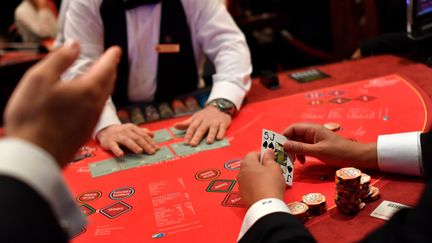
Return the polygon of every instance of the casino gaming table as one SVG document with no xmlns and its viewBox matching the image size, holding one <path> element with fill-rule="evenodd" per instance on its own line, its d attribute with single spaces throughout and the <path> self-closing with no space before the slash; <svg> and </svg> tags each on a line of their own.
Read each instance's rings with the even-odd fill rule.
<svg viewBox="0 0 432 243">
<path fill-rule="evenodd" d="M 246 210 L 242 203 L 236 178 L 242 158 L 248 151 L 260 151 L 261 133 L 263 127 L 280 133 L 289 124 L 295 122 L 312 122 L 321 124 L 335 122 L 341 125 L 339 135 L 361 142 L 376 141 L 379 134 L 413 131 L 424 131 L 430 128 L 430 113 L 431 101 L 426 92 L 410 79 L 396 72 L 357 81 L 349 79 L 349 83 L 332 86 L 328 84 L 310 89 L 311 85 L 318 85 L 321 81 L 304 85 L 309 87 L 308 91 L 296 93 L 289 89 L 286 73 L 280 75 L 282 89 L 274 91 L 266 90 L 255 81 L 247 102 L 234 120 L 225 138 L 229 145 L 214 149 L 204 150 L 186 155 L 178 155 L 173 145 L 182 142 L 170 129 L 174 123 L 185 118 L 176 118 L 143 125 L 152 130 L 163 130 L 171 135 L 172 139 L 159 143 L 173 154 L 168 160 L 153 161 L 137 166 L 128 166 L 109 174 L 93 176 L 91 166 L 112 159 L 112 155 L 99 147 L 93 140 L 82 150 L 91 150 L 94 155 L 68 165 L 64 172 L 64 176 L 84 214 L 88 215 L 89 224 L 71 241 L 76 243 L 91 242 L 235 242 Z M 295 164 L 293 186 L 285 192 L 285 202 L 300 201 L 303 194 L 318 191 L 327 197 L 328 211 L 322 215 L 313 217 L 304 224 L 320 242 L 348 242 L 357 240 L 385 222 L 368 216 L 383 199 L 414 205 L 421 191 L 421 179 L 366 171 L 373 178 L 372 184 L 381 189 L 381 199 L 368 205 L 355 216 L 342 215 L 335 207 L 334 198 L 335 189 L 334 178 L 335 169 L 313 158 L 307 158 L 307 164 Z M 343 63 L 321 67 L 326 71 L 334 67 L 348 66 Z"/>
</svg>

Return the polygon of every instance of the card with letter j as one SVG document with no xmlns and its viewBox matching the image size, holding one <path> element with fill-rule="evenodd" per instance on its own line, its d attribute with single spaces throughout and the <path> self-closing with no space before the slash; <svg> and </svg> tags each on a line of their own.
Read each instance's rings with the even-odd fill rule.
<svg viewBox="0 0 432 243">
<path fill-rule="evenodd" d="M 262 162 L 264 151 L 270 148 L 274 150 L 275 154 L 274 160 L 281 166 L 285 180 L 287 185 L 292 186 L 293 181 L 294 165 L 290 158 L 289 159 L 288 153 L 284 150 L 283 145 L 287 140 L 285 136 L 266 129 L 262 129 L 262 134 L 261 155 L 260 160 L 262 164 Z"/>
</svg>

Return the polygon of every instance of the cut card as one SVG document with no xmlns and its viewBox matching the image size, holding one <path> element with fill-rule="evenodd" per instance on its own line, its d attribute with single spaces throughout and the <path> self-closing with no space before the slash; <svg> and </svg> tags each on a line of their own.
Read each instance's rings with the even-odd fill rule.
<svg viewBox="0 0 432 243">
<path fill-rule="evenodd" d="M 268 149 L 273 149 L 275 154 L 274 160 L 281 166 L 285 180 L 287 185 L 292 186 L 293 180 L 294 169 L 294 165 L 290 158 L 289 159 L 288 153 L 284 150 L 283 145 L 288 139 L 282 135 L 269 130 L 263 129 L 262 133 L 261 154 L 260 161 L 262 164 L 263 156 L 264 152 Z"/>
</svg>

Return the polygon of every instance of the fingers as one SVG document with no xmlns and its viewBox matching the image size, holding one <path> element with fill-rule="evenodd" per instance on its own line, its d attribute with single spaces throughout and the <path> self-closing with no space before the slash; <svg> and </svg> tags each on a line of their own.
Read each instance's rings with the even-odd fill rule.
<svg viewBox="0 0 432 243">
<path fill-rule="evenodd" d="M 58 81 L 61 74 L 67 70 L 74 62 L 77 58 L 80 52 L 80 48 L 78 42 L 68 42 L 62 47 L 56 51 L 50 54 L 40 62 L 33 67 L 30 72 L 34 75 L 32 76 L 39 75 L 40 79 L 36 82 L 49 83 L 54 83 Z"/>
<path fill-rule="evenodd" d="M 149 153 L 153 154 L 155 151 L 159 149 L 159 147 L 155 141 L 153 139 L 154 134 L 147 129 L 145 128 L 141 128 L 134 125 L 130 127 L 131 128 L 133 132 L 139 135 L 139 137 L 143 138 L 145 141 L 146 142 L 141 144 L 143 144 L 142 148 L 148 153 Z"/>
<path fill-rule="evenodd" d="M 312 145 L 310 144 L 298 142 L 296 141 L 288 140 L 288 141 L 284 143 L 284 148 L 287 152 L 292 153 L 298 155 L 309 156 L 313 156 L 315 155 L 315 151 L 313 143 Z"/>
<path fill-rule="evenodd" d="M 222 140 L 225 136 L 228 126 L 224 123 L 222 123 L 219 128 L 219 130 L 217 134 L 217 140 Z"/>
<path fill-rule="evenodd" d="M 241 164 L 241 168 L 243 168 L 254 164 L 258 164 L 259 166 L 259 154 L 255 152 L 249 152 L 242 161 Z"/>
<path fill-rule="evenodd" d="M 263 155 L 263 160 L 262 162 L 264 166 L 273 166 L 278 164 L 274 161 L 275 154 L 273 149 L 266 149 Z"/>
<path fill-rule="evenodd" d="M 198 136 L 197 137 L 196 131 L 199 129 L 202 122 L 202 120 L 200 119 L 194 119 L 189 126 L 187 131 L 185 135 L 184 142 L 185 144 L 189 144 L 193 146 L 197 145 L 198 144 L 201 139 L 199 139 L 199 141 L 195 141 L 198 140 Z M 202 139 L 202 136 L 201 137 Z"/>
<path fill-rule="evenodd" d="M 84 83 L 88 85 L 93 86 L 93 90 L 98 93 L 94 94 L 99 97 L 104 97 L 103 102 L 108 98 L 112 91 L 114 86 L 114 81 L 116 77 L 117 65 L 120 59 L 121 53 L 121 49 L 118 47 L 111 47 L 93 64 L 89 71 L 80 77 L 79 80 Z"/>
<path fill-rule="evenodd" d="M 120 147 L 118 143 L 113 140 L 110 140 L 107 145 L 102 147 L 104 147 L 104 149 L 109 150 L 117 157 L 121 157 L 124 156 L 124 152 L 123 151 Z"/>
<path fill-rule="evenodd" d="M 180 130 L 184 130 L 188 129 L 188 128 L 190 125 L 192 121 L 192 117 L 188 118 L 188 119 L 181 122 L 175 124 L 174 126 L 175 128 Z"/>
<path fill-rule="evenodd" d="M 205 141 L 209 144 L 212 144 L 215 140 L 217 133 L 218 135 L 219 126 L 215 124 L 214 124 L 210 126 L 209 129 L 207 137 L 207 141 Z"/>
</svg>

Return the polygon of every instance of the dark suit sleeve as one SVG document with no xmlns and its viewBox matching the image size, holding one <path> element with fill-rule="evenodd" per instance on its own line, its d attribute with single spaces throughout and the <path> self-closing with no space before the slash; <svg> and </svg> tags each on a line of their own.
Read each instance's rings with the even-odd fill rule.
<svg viewBox="0 0 432 243">
<path fill-rule="evenodd" d="M 0 175 L 0 206 L 1 210 L 0 223 L 0 242 L 10 243 L 35 242 L 68 242 L 67 235 L 59 225 L 55 216 L 49 205 L 39 194 L 26 184 L 13 178 Z"/>
<path fill-rule="evenodd" d="M 426 183 L 426 187 L 418 204 L 412 209 L 407 209 L 401 210 L 393 216 L 389 222 L 366 237 L 362 242 L 417 242 L 415 243 L 424 242 L 432 242 L 432 175 L 432 133 L 421 134 L 420 141 L 421 139 L 422 159 Z"/>
<path fill-rule="evenodd" d="M 295 218 L 291 215 L 287 213 L 281 212 L 275 212 L 277 213 L 272 213 L 265 216 L 256 221 L 253 225 L 240 240 L 239 243 L 270 243 L 293 242 L 316 242 L 312 236 L 305 227 L 301 224 L 299 220 Z"/>
</svg>

